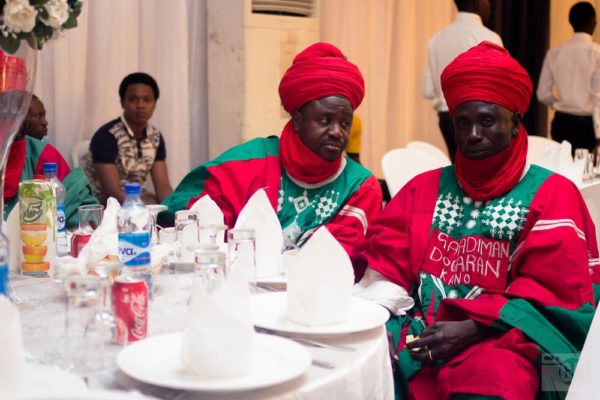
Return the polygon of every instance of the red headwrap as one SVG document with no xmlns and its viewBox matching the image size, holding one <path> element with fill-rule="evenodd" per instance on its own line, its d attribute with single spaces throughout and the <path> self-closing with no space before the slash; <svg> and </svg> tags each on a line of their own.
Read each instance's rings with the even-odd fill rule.
<svg viewBox="0 0 600 400">
<path fill-rule="evenodd" d="M 497 104 L 513 112 L 519 112 L 522 116 L 526 112 L 532 93 L 532 82 L 527 72 L 505 49 L 489 42 L 483 42 L 454 59 L 443 71 L 441 77 L 441 85 L 450 113 L 454 115 L 456 108 L 465 102 L 474 101 L 482 101 Z M 527 133 L 522 123 L 519 132 L 508 147 L 492 157 L 481 160 L 470 160 L 465 158 L 458 147 L 455 163 L 455 169 L 458 181 L 468 195 L 477 200 L 486 201 L 508 192 L 521 178 L 525 166 L 527 150 Z"/>
<path fill-rule="evenodd" d="M 311 101 L 334 95 L 342 96 L 348 99 L 355 110 L 360 104 L 364 96 L 364 81 L 362 75 L 356 66 L 347 60 L 340 50 L 328 43 L 317 43 L 310 46 L 296 56 L 293 63 L 283 76 L 279 86 L 279 93 L 284 109 L 291 114 L 305 104 Z M 294 178 L 309 183 L 317 183 L 335 174 L 340 167 L 341 157 L 332 162 L 325 161 L 314 153 L 299 139 L 298 134 L 291 127 L 289 122 L 282 132 L 281 137 L 280 152 L 284 169 Z"/>
</svg>

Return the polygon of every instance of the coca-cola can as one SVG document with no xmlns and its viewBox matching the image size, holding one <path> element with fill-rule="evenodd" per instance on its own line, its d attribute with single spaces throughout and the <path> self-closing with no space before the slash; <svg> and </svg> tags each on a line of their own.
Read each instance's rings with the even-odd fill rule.
<svg viewBox="0 0 600 400">
<path fill-rule="evenodd" d="M 115 317 L 122 320 L 128 329 L 123 333 L 126 337 L 118 337 L 117 342 L 122 343 L 133 342 L 145 338 L 147 333 L 148 317 L 148 289 L 144 280 L 128 276 L 118 276 L 115 280 L 112 287 L 112 300 Z"/>
<path fill-rule="evenodd" d="M 73 233 L 71 241 L 71 253 L 70 251 L 72 257 L 78 257 L 78 256 L 83 248 L 89 241 L 91 237 L 92 233 L 85 232 L 81 231 L 77 231 Z"/>
</svg>

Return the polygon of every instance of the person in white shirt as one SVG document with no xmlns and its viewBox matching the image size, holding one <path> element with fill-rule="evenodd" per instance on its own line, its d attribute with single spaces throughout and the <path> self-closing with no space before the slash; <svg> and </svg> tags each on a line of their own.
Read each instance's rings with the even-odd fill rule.
<svg viewBox="0 0 600 400">
<path fill-rule="evenodd" d="M 592 37 L 596 24 L 596 15 L 593 5 L 587 2 L 578 2 L 569 11 L 569 21 L 574 30 L 574 34 L 569 41 L 549 50 L 546 55 L 539 81 L 537 92 L 537 97 L 539 101 L 546 104 L 556 110 L 551 126 L 551 135 L 553 139 L 560 142 L 566 140 L 571 143 L 573 152 L 577 148 L 586 148 L 592 151 L 600 144 L 600 46 L 592 41 Z"/>
<path fill-rule="evenodd" d="M 428 62 L 425 69 L 423 85 L 423 96 L 427 99 L 433 99 L 433 109 L 438 113 L 439 121 L 439 126 L 446 144 L 450 158 L 454 162 L 456 147 L 454 136 L 454 127 L 440 85 L 440 75 L 444 68 L 458 55 L 483 41 L 487 41 L 502 46 L 502 41 L 498 34 L 485 27 L 482 21 L 487 21 L 491 14 L 490 0 L 455 0 L 458 12 L 454 21 L 448 26 L 433 36 L 428 43 Z"/>
</svg>

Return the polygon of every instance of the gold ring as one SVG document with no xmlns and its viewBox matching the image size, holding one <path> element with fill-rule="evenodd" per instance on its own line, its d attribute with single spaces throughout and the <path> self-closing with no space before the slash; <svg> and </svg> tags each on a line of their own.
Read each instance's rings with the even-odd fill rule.
<svg viewBox="0 0 600 400">
<path fill-rule="evenodd" d="M 429 358 L 431 362 L 434 362 L 434 359 L 432 355 L 432 352 L 429 348 L 428 352 Z"/>
</svg>

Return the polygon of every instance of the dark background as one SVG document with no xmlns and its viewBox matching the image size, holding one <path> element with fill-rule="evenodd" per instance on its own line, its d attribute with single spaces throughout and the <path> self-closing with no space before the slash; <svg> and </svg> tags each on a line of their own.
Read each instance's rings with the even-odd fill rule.
<svg viewBox="0 0 600 400">
<path fill-rule="evenodd" d="M 524 117 L 524 124 L 529 134 L 546 136 L 547 128 L 547 106 L 537 101 L 535 93 L 545 54 L 549 47 L 550 4 L 550 0 L 491 0 L 492 8 L 492 15 L 486 25 L 501 36 L 504 46 L 510 53 L 528 72 L 534 84 L 534 89 L 529 108 Z M 565 14 L 565 19 L 569 18 Z"/>
</svg>

